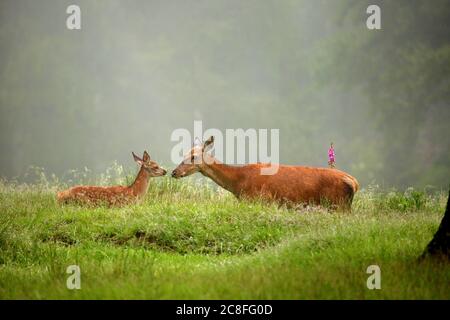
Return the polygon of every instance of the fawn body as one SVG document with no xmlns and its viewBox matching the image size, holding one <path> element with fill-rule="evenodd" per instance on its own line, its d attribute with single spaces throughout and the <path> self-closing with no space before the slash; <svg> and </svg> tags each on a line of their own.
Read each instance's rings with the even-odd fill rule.
<svg viewBox="0 0 450 320">
<path fill-rule="evenodd" d="M 149 179 L 152 177 L 162 176 L 166 174 L 166 170 L 160 167 L 156 162 L 151 160 L 147 152 L 145 151 L 142 159 L 132 153 L 134 159 L 141 167 L 133 183 L 129 186 L 112 186 L 108 187 L 94 186 L 76 186 L 64 191 L 58 192 L 57 195 L 57 199 L 59 203 L 66 203 L 73 202 L 81 204 L 97 205 L 104 204 L 111 206 L 117 206 L 131 203 L 141 198 L 146 194 L 149 184 Z"/>
<path fill-rule="evenodd" d="M 274 201 L 291 206 L 299 204 L 321 204 L 325 203 L 337 208 L 349 209 L 355 193 L 359 187 L 357 180 L 350 175 L 342 171 L 334 169 L 299 166 L 278 165 L 278 171 L 272 175 L 262 175 L 260 170 L 271 165 L 269 164 L 251 164 L 240 166 L 232 166 L 221 163 L 206 152 L 212 147 L 214 140 L 212 136 L 208 141 L 201 145 L 194 146 L 182 162 L 172 173 L 172 177 L 179 178 L 198 172 L 210 178 L 220 186 L 234 194 L 238 198 L 261 198 L 265 200 Z"/>
</svg>

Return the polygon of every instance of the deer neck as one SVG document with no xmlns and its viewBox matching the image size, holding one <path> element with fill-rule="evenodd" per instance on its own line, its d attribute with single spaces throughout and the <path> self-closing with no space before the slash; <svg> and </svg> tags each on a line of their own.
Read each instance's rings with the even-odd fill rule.
<svg viewBox="0 0 450 320">
<path fill-rule="evenodd" d="M 137 196 L 143 196 L 147 191 L 149 184 L 150 175 L 144 167 L 141 167 L 136 177 L 134 182 L 131 184 L 129 188 L 132 189 L 134 195 Z"/>
<path fill-rule="evenodd" d="M 239 175 L 238 174 L 238 168 L 228 165 L 222 163 L 215 159 L 213 161 L 209 161 L 201 167 L 200 171 L 203 175 L 208 177 L 214 181 L 217 184 L 223 188 L 233 193 L 237 192 L 237 184 Z"/>
</svg>

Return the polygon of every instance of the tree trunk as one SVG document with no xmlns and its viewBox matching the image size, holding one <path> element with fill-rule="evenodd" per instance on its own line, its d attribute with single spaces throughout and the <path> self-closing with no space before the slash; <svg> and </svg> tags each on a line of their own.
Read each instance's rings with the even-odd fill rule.
<svg viewBox="0 0 450 320">
<path fill-rule="evenodd" d="M 446 210 L 444 216 L 438 229 L 430 243 L 427 246 L 424 252 L 420 258 L 431 257 L 439 257 L 444 258 L 450 260 L 450 225 L 450 190 L 449 192 L 449 197 L 447 203 Z"/>
</svg>

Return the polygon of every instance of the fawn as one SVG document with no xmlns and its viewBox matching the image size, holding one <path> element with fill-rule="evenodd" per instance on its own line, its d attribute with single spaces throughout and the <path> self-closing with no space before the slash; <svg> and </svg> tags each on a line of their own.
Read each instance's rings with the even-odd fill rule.
<svg viewBox="0 0 450 320">
<path fill-rule="evenodd" d="M 300 204 L 313 204 L 320 205 L 324 202 L 335 208 L 350 209 L 353 197 L 359 187 L 357 180 L 345 172 L 335 169 L 298 166 L 278 165 L 278 171 L 272 175 L 261 175 L 261 169 L 270 166 L 270 164 L 251 164 L 240 166 L 225 165 L 206 152 L 212 148 L 215 138 L 211 136 L 204 144 L 197 144 L 186 154 L 184 159 L 172 173 L 172 177 L 181 178 L 199 172 L 205 176 L 210 178 L 220 186 L 234 194 L 238 198 L 257 198 L 265 200 L 274 201 L 290 206 Z"/>
<path fill-rule="evenodd" d="M 58 192 L 57 195 L 57 199 L 59 203 L 66 203 L 73 202 L 81 204 L 96 205 L 105 204 L 109 206 L 117 206 L 132 203 L 143 197 L 146 193 L 148 188 L 150 178 L 162 176 L 166 174 L 166 170 L 160 167 L 156 162 L 151 160 L 147 151 L 144 151 L 142 159 L 133 153 L 132 154 L 134 159 L 141 167 L 133 183 L 129 186 L 112 186 L 108 187 L 94 186 L 76 186 L 64 191 Z"/>
</svg>

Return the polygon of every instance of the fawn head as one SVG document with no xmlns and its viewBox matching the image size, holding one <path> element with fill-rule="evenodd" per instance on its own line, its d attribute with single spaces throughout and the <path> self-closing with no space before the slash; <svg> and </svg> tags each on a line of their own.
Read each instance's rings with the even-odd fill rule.
<svg viewBox="0 0 450 320">
<path fill-rule="evenodd" d="M 212 136 L 202 144 L 197 137 L 191 150 L 186 154 L 182 162 L 174 169 L 172 173 L 172 177 L 176 178 L 180 178 L 188 176 L 196 172 L 200 171 L 202 167 L 206 163 L 210 163 L 214 160 L 211 156 L 206 154 L 207 151 L 211 150 L 214 144 L 214 137 Z"/>
<path fill-rule="evenodd" d="M 150 177 L 156 177 L 166 175 L 167 171 L 159 166 L 155 161 L 151 160 L 149 154 L 145 150 L 142 158 L 139 158 L 133 151 L 132 153 L 134 160 L 144 169 L 149 173 Z"/>
</svg>

